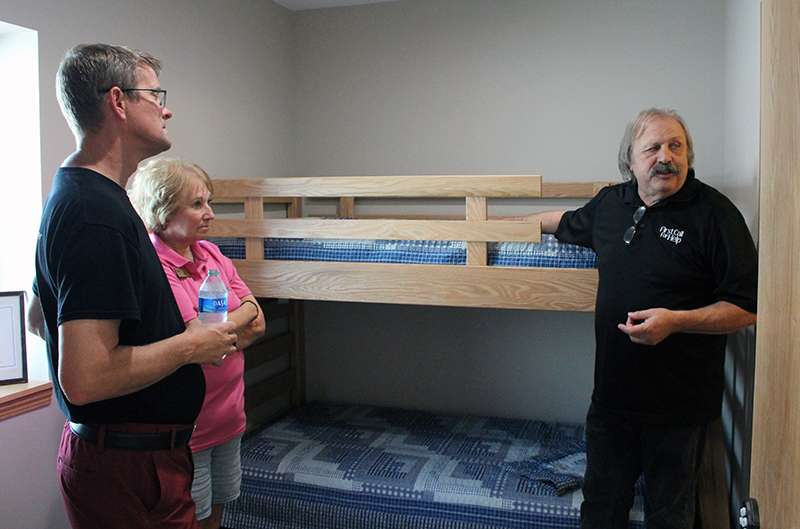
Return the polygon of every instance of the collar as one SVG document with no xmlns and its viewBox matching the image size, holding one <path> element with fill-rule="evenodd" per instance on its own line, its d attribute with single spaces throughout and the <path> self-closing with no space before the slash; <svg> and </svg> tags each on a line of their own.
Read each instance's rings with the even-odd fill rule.
<svg viewBox="0 0 800 529">
<path fill-rule="evenodd" d="M 194 261 L 187 258 L 176 251 L 168 245 L 155 233 L 150 233 L 149 236 L 159 257 L 163 264 L 175 270 L 176 274 L 179 279 L 184 279 L 190 276 L 199 277 L 204 277 L 207 267 L 208 254 L 204 248 L 197 242 L 192 243 L 190 246 Z"/>
<path fill-rule="evenodd" d="M 696 179 L 694 169 L 690 168 L 687 173 L 687 178 L 683 185 L 676 193 L 665 198 L 659 201 L 651 207 L 662 207 L 668 204 L 675 203 L 685 203 L 691 201 L 697 194 L 701 186 L 700 181 Z M 643 205 L 643 202 L 638 194 L 638 181 L 634 178 L 626 183 L 623 187 L 623 200 L 626 204 Z"/>
</svg>

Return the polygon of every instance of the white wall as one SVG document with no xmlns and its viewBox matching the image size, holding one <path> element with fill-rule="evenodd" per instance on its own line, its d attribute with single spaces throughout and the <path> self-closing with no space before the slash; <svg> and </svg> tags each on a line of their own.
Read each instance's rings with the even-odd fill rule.
<svg viewBox="0 0 800 529">
<path fill-rule="evenodd" d="M 760 69 L 760 2 L 756 0 L 726 0 L 724 123 L 723 166 L 723 180 L 719 189 L 732 199 L 741 210 L 755 238 L 758 234 L 759 177 Z M 750 459 L 755 353 L 755 329 L 747 329 L 730 337 L 726 360 L 726 387 L 723 410 L 723 418 L 729 455 L 728 459 L 732 501 L 732 507 L 736 508 L 749 495 Z"/>
<path fill-rule="evenodd" d="M 698 177 L 714 185 L 723 182 L 723 100 L 725 25 L 724 1 L 586 0 L 407 0 L 393 3 L 298 13 L 295 18 L 297 81 L 297 173 L 304 174 L 540 173 L 549 181 L 617 179 L 616 152 L 625 125 L 642 107 L 673 106 L 684 115 L 696 141 Z M 583 421 L 592 385 L 594 343 L 592 315 L 310 303 L 307 320 L 308 387 L 311 396 L 453 411 Z"/>
<path fill-rule="evenodd" d="M 291 59 L 291 12 L 264 0 L 237 0 L 234 4 L 216 0 L 173 0 L 166 2 L 151 0 L 73 0 L 66 2 L 51 0 L 4 0 L 0 5 L 0 20 L 38 31 L 42 150 L 42 177 L 44 194 L 48 193 L 52 174 L 75 145 L 57 106 L 54 91 L 55 73 L 66 49 L 83 42 L 107 42 L 123 44 L 151 52 L 163 60 L 162 85 L 169 90 L 168 105 L 175 114 L 168 127 L 175 146 L 170 153 L 199 163 L 216 176 L 253 176 L 289 174 L 293 165 L 291 100 L 294 83 Z M 55 480 L 55 459 L 63 418 L 55 405 L 0 423 L 0 490 L 0 528 L 61 529 L 67 526 Z M 13 75 L 4 75 L 4 82 L 13 82 Z"/>
</svg>

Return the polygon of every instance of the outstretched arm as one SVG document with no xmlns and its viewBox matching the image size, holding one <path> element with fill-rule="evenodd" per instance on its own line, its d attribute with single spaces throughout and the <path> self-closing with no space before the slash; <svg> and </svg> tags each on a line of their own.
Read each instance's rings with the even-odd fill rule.
<svg viewBox="0 0 800 529">
<path fill-rule="evenodd" d="M 563 210 L 559 211 L 550 211 L 522 216 L 506 216 L 496 217 L 505 220 L 515 220 L 536 222 L 538 220 L 541 224 L 541 229 L 542 233 L 554 234 L 557 229 L 562 217 L 565 212 Z"/>
<path fill-rule="evenodd" d="M 549 211 L 532 215 L 528 218 L 534 218 L 538 217 L 541 223 L 541 229 L 542 233 L 552 234 L 555 233 L 558 228 L 559 224 L 564 213 L 564 211 Z"/>
</svg>

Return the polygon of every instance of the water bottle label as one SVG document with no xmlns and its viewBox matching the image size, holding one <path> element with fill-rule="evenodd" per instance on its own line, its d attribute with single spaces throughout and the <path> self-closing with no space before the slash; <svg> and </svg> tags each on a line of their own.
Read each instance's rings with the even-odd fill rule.
<svg viewBox="0 0 800 529">
<path fill-rule="evenodd" d="M 199 313 L 225 313 L 228 309 L 228 305 L 227 298 L 199 298 Z"/>
</svg>

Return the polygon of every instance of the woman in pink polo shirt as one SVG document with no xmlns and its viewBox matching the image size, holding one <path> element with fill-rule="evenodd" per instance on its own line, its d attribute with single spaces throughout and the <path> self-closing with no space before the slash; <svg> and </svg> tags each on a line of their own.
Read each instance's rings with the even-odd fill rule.
<svg viewBox="0 0 800 529">
<path fill-rule="evenodd" d="M 173 159 L 155 159 L 144 163 L 134 175 L 129 192 L 133 203 L 146 225 L 171 287 L 184 321 L 189 322 L 198 318 L 198 291 L 210 269 L 218 270 L 228 290 L 228 319 L 237 322 L 237 340 L 240 350 L 227 356 L 219 365 L 203 365 L 206 382 L 205 399 L 190 443 L 195 465 L 192 494 L 197 506 L 197 516 L 204 529 L 216 529 L 220 527 L 223 504 L 238 498 L 241 480 L 240 443 L 245 427 L 244 398 L 244 357 L 241 350 L 263 335 L 265 330 L 265 318 L 254 297 L 241 279 L 232 263 L 214 244 L 204 240 L 214 216 L 211 204 L 212 184 L 207 173 L 198 166 Z"/>
</svg>

